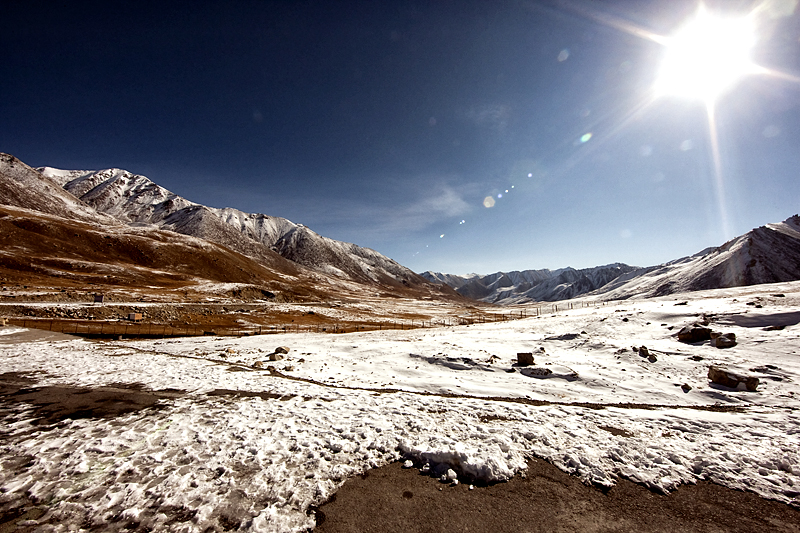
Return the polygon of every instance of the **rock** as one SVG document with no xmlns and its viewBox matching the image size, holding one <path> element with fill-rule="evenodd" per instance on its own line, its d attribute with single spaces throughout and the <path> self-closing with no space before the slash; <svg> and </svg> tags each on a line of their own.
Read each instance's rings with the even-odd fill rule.
<svg viewBox="0 0 800 533">
<path fill-rule="evenodd" d="M 451 469 L 449 469 L 441 476 L 440 481 L 444 483 L 453 483 L 457 482 L 457 475 L 455 471 Z"/>
<path fill-rule="evenodd" d="M 524 366 L 533 365 L 534 363 L 533 353 L 529 352 L 522 352 L 517 354 L 517 365 Z"/>
<path fill-rule="evenodd" d="M 735 334 L 733 333 L 727 333 L 711 332 L 711 342 L 712 346 L 719 348 L 727 348 L 735 346 L 737 344 Z"/>
<path fill-rule="evenodd" d="M 229 347 L 225 350 L 226 353 L 231 354 L 235 354 L 236 352 L 235 348 Z"/>
<path fill-rule="evenodd" d="M 691 386 L 685 383 L 681 386 L 681 389 L 686 393 L 693 389 L 692 388 Z"/>
<path fill-rule="evenodd" d="M 650 354 L 648 357 L 648 361 L 652 363 L 656 362 L 657 361 L 657 357 L 653 354 Z"/>
<path fill-rule="evenodd" d="M 550 369 L 538 367 L 539 368 L 526 369 L 523 373 L 525 375 L 533 377 L 534 376 L 540 377 L 544 377 L 549 375 L 553 373 Z"/>
<path fill-rule="evenodd" d="M 698 324 L 693 324 L 683 327 L 678 334 L 678 340 L 687 343 L 693 343 L 705 341 L 711 339 L 711 329 Z"/>
<path fill-rule="evenodd" d="M 288 354 L 290 350 L 289 348 L 284 346 L 279 346 L 281 347 L 277 347 L 274 351 L 275 354 Z"/>
<path fill-rule="evenodd" d="M 274 353 L 269 355 L 269 361 L 279 361 L 285 359 L 284 355 L 278 353 Z"/>
<path fill-rule="evenodd" d="M 756 391 L 759 384 L 759 378 L 752 376 L 743 376 L 726 369 L 712 365 L 709 367 L 708 378 L 714 383 L 732 388 L 740 388 L 741 384 L 749 391 Z"/>
<path fill-rule="evenodd" d="M 0 318 L 0 326 L 4 326 L 3 327 L 7 326 L 7 320 L 4 316 L 3 318 Z"/>
<path fill-rule="evenodd" d="M 491 355 L 488 360 L 488 364 L 490 364 L 490 365 L 500 360 L 500 358 L 499 357 L 495 355 Z"/>
<path fill-rule="evenodd" d="M 413 461 L 409 459 L 410 460 L 406 460 L 403 464 L 403 468 L 408 469 L 412 468 L 414 465 Z"/>
<path fill-rule="evenodd" d="M 292 365 L 287 365 L 283 367 L 284 372 L 285 371 L 290 372 L 295 370 L 295 367 Z"/>
<path fill-rule="evenodd" d="M 267 366 L 267 371 L 271 372 L 275 372 L 277 370 L 275 366 L 269 365 L 271 366 Z"/>
<path fill-rule="evenodd" d="M 257 369 L 262 369 L 263 367 L 264 366 L 262 361 L 255 361 L 252 366 L 252 368 Z"/>
<path fill-rule="evenodd" d="M 643 346 L 639 347 L 638 352 L 639 356 L 644 358 L 648 358 L 650 355 L 648 348 L 646 346 Z"/>
</svg>

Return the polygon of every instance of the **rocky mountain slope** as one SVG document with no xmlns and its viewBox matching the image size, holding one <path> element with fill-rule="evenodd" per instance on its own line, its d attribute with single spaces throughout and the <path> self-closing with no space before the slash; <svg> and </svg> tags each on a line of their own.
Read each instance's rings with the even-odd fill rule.
<svg viewBox="0 0 800 533">
<path fill-rule="evenodd" d="M 800 280 L 800 216 L 796 215 L 782 222 L 759 227 L 716 248 L 709 248 L 694 255 L 675 260 L 661 265 L 643 268 L 630 266 L 620 263 L 587 269 L 533 270 L 518 272 L 500 272 L 484 276 L 459 276 L 429 272 L 421 274 L 427 279 L 448 284 L 462 295 L 498 304 L 509 304 L 536 301 L 555 301 L 584 296 L 602 299 L 618 299 L 659 296 L 682 292 L 753 285 Z"/>
<path fill-rule="evenodd" d="M 292 300 L 358 297 L 365 294 L 417 298 L 459 298 L 453 290 L 429 282 L 382 255 L 371 250 L 321 237 L 307 228 L 284 219 L 243 213 L 233 209 L 213 209 L 189 201 L 140 176 L 114 169 L 98 172 L 34 169 L 10 155 L 0 153 L 0 284 L 101 291 L 117 290 L 123 294 L 149 293 L 149 297 L 164 291 L 247 294 L 254 298 L 275 297 Z"/>
<path fill-rule="evenodd" d="M 53 180 L 74 196 L 90 206 L 125 223 L 137 225 L 145 224 L 217 242 L 261 262 L 274 265 L 275 254 L 294 263 L 318 272 L 358 283 L 375 283 L 392 287 L 425 287 L 427 282 L 409 269 L 373 250 L 323 237 L 304 226 L 279 217 L 244 212 L 231 208 L 213 208 L 194 203 L 159 186 L 146 177 L 118 169 L 109 169 L 98 171 L 68 171 L 45 167 L 38 169 L 42 175 Z"/>
</svg>

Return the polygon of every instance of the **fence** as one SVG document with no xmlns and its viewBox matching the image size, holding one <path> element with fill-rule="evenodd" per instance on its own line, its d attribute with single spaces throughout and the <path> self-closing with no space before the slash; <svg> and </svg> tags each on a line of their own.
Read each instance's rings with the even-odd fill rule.
<svg viewBox="0 0 800 533">
<path fill-rule="evenodd" d="M 162 324 L 131 322 L 88 321 L 63 319 L 25 318 L 7 318 L 8 324 L 28 328 L 59 332 L 77 336 L 93 338 L 149 338 L 182 337 L 211 335 L 220 336 L 244 336 L 289 333 L 344 333 L 389 330 L 404 330 L 442 327 L 504 321 L 527 317 L 528 313 L 524 310 L 517 313 L 490 314 L 468 317 L 449 317 L 427 320 L 388 321 L 369 323 L 298 324 L 235 326 L 174 326 Z"/>
</svg>

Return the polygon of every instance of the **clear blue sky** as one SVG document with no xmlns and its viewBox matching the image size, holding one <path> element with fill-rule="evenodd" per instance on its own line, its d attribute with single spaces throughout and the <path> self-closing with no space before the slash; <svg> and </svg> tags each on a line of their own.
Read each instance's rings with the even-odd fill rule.
<svg viewBox="0 0 800 533">
<path fill-rule="evenodd" d="M 373 248 L 413 269 L 455 273 L 593 266 L 617 261 L 646 266 L 688 255 L 764 224 L 780 221 L 800 211 L 800 82 L 759 74 L 743 78 L 714 103 L 720 168 L 715 167 L 706 106 L 702 101 L 676 97 L 650 97 L 666 48 L 645 35 L 669 36 L 697 11 L 697 1 L 655 1 L 310 1 L 152 2 L 14 2 L 4 6 L 0 48 L 0 149 L 34 166 L 80 169 L 123 168 L 138 173 L 195 202 L 285 217 L 330 237 Z M 758 19 L 755 62 L 794 76 L 800 75 L 800 16 L 794 0 L 771 0 Z M 747 13 L 760 2 L 717 2 Z"/>
</svg>

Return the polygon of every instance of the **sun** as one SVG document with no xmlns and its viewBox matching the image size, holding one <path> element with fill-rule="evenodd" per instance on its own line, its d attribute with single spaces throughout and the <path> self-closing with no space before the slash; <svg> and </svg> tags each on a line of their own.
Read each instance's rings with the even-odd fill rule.
<svg viewBox="0 0 800 533">
<path fill-rule="evenodd" d="M 694 17 L 671 37 L 665 39 L 665 56 L 655 86 L 656 96 L 675 96 L 701 100 L 711 104 L 723 93 L 731 88 L 743 77 L 755 71 L 755 66 L 751 60 L 752 49 L 755 43 L 755 30 L 752 17 L 725 17 L 711 14 L 701 6 Z"/>
</svg>

